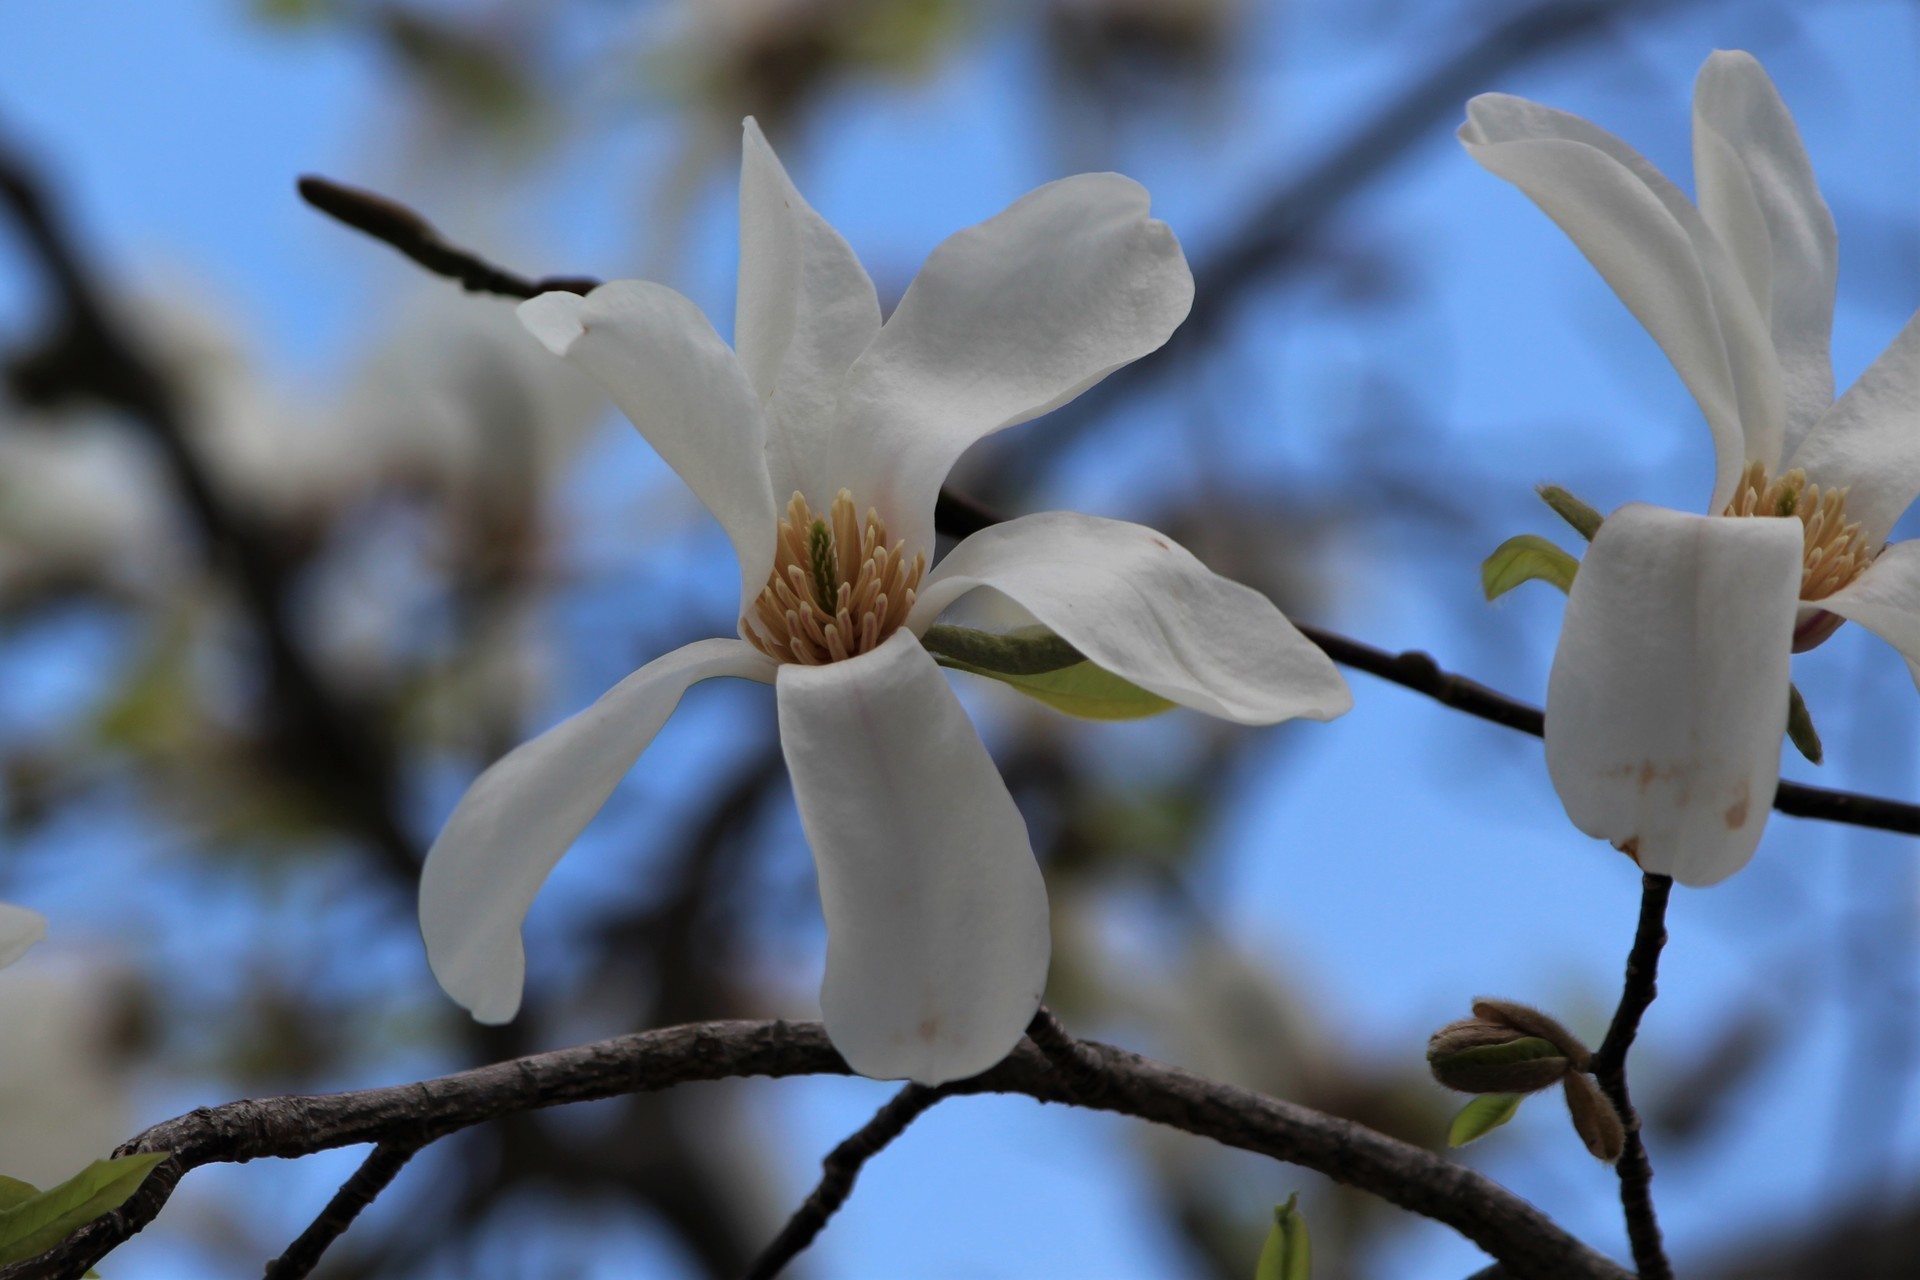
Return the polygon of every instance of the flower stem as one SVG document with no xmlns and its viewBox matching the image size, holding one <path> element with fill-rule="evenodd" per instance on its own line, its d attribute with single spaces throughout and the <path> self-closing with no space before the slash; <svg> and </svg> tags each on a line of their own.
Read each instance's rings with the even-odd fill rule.
<svg viewBox="0 0 1920 1280">
<path fill-rule="evenodd" d="M 1593 1058 L 1592 1069 L 1602 1090 L 1618 1114 L 1625 1132 L 1625 1144 L 1617 1164 L 1622 1208 L 1639 1280 L 1672 1280 L 1673 1272 L 1665 1253 L 1651 1195 L 1652 1168 L 1640 1133 L 1640 1122 L 1629 1095 L 1625 1062 L 1643 1016 L 1657 995 L 1657 963 L 1666 939 L 1665 914 L 1672 887 L 1671 876 L 1644 874 L 1643 893 L 1636 934 L 1627 961 L 1622 995 L 1605 1039 Z"/>
</svg>

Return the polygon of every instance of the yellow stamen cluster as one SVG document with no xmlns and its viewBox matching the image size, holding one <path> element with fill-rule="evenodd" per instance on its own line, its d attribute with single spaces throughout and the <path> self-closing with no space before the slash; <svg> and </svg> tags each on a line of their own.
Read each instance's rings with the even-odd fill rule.
<svg viewBox="0 0 1920 1280">
<path fill-rule="evenodd" d="M 1804 526 L 1804 565 L 1800 598 L 1805 602 L 1825 598 L 1856 579 L 1872 560 L 1859 523 L 1845 519 L 1845 487 L 1822 491 L 1817 484 L 1809 484 L 1803 469 L 1794 469 L 1771 481 L 1764 463 L 1750 462 L 1723 514 L 1729 516 L 1799 516 Z"/>
<path fill-rule="evenodd" d="M 820 665 L 857 656 L 877 648 L 901 626 L 911 608 L 927 562 L 923 551 L 907 559 L 903 542 L 888 543 L 885 525 L 871 508 L 862 522 L 857 518 L 851 492 L 842 489 L 824 516 L 815 514 L 802 494 L 795 492 L 778 529 L 775 563 L 767 585 L 743 620 L 743 633 L 752 644 L 776 661 Z"/>
</svg>

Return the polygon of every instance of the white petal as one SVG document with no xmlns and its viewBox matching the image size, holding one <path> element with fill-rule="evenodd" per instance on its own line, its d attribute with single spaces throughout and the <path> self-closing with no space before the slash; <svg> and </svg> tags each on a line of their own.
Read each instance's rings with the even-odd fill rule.
<svg viewBox="0 0 1920 1280">
<path fill-rule="evenodd" d="M 1722 510 L 1746 461 L 1758 459 L 1773 467 L 1779 460 L 1784 430 L 1777 363 L 1764 319 L 1731 257 L 1684 194 L 1632 148 L 1585 120 L 1513 96 L 1490 94 L 1474 98 L 1458 137 L 1480 164 L 1519 187 L 1560 225 L 1664 350 L 1706 416 L 1716 445 L 1716 482 L 1710 510 Z"/>
<path fill-rule="evenodd" d="M 1168 226 L 1148 216 L 1148 194 L 1137 183 L 1116 174 L 1086 174 L 1042 186 L 990 220 L 956 234 L 934 250 L 876 340 L 849 372 L 829 472 L 864 505 L 876 506 L 894 532 L 915 547 L 932 547 L 932 501 L 953 464 L 975 440 L 1058 407 L 1114 370 L 1160 347 L 1190 310 L 1192 275 Z"/>
<path fill-rule="evenodd" d="M 741 362 L 767 408 L 769 464 L 775 497 L 782 501 L 795 490 L 814 492 L 838 480 L 811 478 L 805 464 L 825 453 L 825 436 L 834 426 L 834 410 L 844 374 L 879 332 L 882 317 L 873 285 L 846 241 L 802 199 L 754 119 L 745 121 L 740 201 L 741 243 L 734 342 Z"/>
<path fill-rule="evenodd" d="M 1810 479 L 1824 486 L 1847 486 L 1846 514 L 1860 523 L 1870 545 L 1878 545 L 1920 493 L 1920 312 L 1915 312 L 1885 351 L 1811 429 L 1789 463 L 1805 469 Z"/>
<path fill-rule="evenodd" d="M 953 549 L 930 576 L 906 625 L 919 634 L 965 592 L 984 585 L 1005 593 L 1101 667 L 1165 698 L 1239 723 L 1267 724 L 1298 716 L 1327 721 L 1349 710 L 1352 696 L 1331 660 L 1258 592 L 1215 574 L 1171 539 L 1145 526 L 1067 512 L 1047 512 L 1015 519 L 978 532 Z"/>
<path fill-rule="evenodd" d="M 605 283 L 584 298 L 568 293 L 548 293 L 523 303 L 517 310 L 525 326 L 545 343 L 593 376 L 666 462 L 722 524 L 739 558 L 742 572 L 742 610 L 763 587 L 772 568 L 776 515 L 764 457 L 766 428 L 758 397 L 736 358 L 694 303 L 672 290 L 652 282 L 627 280 Z"/>
<path fill-rule="evenodd" d="M 875 1078 L 908 1078 L 927 1085 L 973 1075 L 997 1063 L 1017 1043 L 1042 996 L 1049 959 L 1047 899 L 1025 826 L 996 768 L 934 662 L 905 629 L 868 655 L 819 667 L 782 664 L 776 684 L 781 736 L 804 829 L 814 853 L 829 940 L 822 1004 L 829 1036 L 856 1071 Z"/>
<path fill-rule="evenodd" d="M 1859 578 L 1832 595 L 1818 602 L 1818 606 L 1862 625 L 1899 650 L 1920 682 L 1920 541 L 1905 541 L 1887 546 Z"/>
<path fill-rule="evenodd" d="M 481 1022 L 509 1021 L 518 1010 L 525 970 L 520 927 L 540 885 L 663 725 L 687 688 L 699 680 L 729 675 L 770 682 L 773 664 L 738 639 L 715 639 L 695 643 L 666 654 L 626 678 L 589 707 L 504 756 L 481 775 L 462 798 L 426 857 L 420 888 L 420 923 L 432 969 L 443 988 Z"/>
<path fill-rule="evenodd" d="M 1837 271 L 1837 233 L 1794 122 L 1767 73 L 1749 53 L 1720 50 L 1709 57 L 1696 80 L 1694 110 L 1696 182 L 1701 213 L 1733 254 L 1769 322 L 1781 373 L 1789 442 L 1797 438 L 1832 404 L 1833 384 L 1829 350 Z"/>
<path fill-rule="evenodd" d="M 1640 867 L 1692 885 L 1712 884 L 1737 871 L 1750 859 L 1766 822 L 1778 780 L 1780 744 L 1786 722 L 1790 645 L 1797 604 L 1803 534 L 1796 519 L 1706 517 L 1635 504 L 1609 515 L 1584 558 L 1572 588 L 1550 678 L 1545 730 L 1548 771 L 1573 823 L 1587 834 L 1633 848 Z"/>
<path fill-rule="evenodd" d="M 37 913 L 22 907 L 0 902 L 0 967 L 4 967 L 16 960 L 33 945 L 45 937 L 46 925 L 44 918 Z"/>
</svg>

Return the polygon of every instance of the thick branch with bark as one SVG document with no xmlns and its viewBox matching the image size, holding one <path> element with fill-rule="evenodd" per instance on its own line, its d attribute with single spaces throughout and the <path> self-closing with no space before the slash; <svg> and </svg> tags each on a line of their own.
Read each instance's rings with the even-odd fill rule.
<svg viewBox="0 0 1920 1280">
<path fill-rule="evenodd" d="M 817 1022 L 699 1022 L 521 1058 L 421 1082 L 335 1094 L 262 1098 L 203 1108 L 152 1127 L 119 1149 L 121 1153 L 172 1151 L 123 1208 L 82 1229 L 48 1255 L 0 1270 L 0 1280 L 76 1280 L 105 1254 L 155 1219 L 183 1175 L 206 1164 L 299 1156 L 364 1143 L 423 1144 L 488 1120 L 546 1107 L 735 1077 L 852 1074 Z M 1012 1094 L 1132 1116 L 1310 1169 L 1452 1227 L 1520 1277 L 1541 1280 L 1627 1280 L 1630 1273 L 1565 1232 L 1535 1207 L 1474 1170 L 1345 1120 L 1202 1077 L 1096 1041 L 1073 1042 L 1098 1085 L 1083 1092 L 1039 1048 L 1024 1042 L 1000 1066 L 944 1088 L 952 1094 Z"/>
</svg>

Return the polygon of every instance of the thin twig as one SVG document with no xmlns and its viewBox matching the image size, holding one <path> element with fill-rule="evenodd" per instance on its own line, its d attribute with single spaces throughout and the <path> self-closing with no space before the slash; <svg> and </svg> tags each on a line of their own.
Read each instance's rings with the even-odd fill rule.
<svg viewBox="0 0 1920 1280">
<path fill-rule="evenodd" d="M 561 1104 L 664 1089 L 682 1083 L 739 1077 L 850 1074 L 820 1023 L 706 1022 L 648 1032 L 525 1057 L 412 1084 L 333 1094 L 245 1100 L 198 1110 L 153 1127 L 119 1149 L 120 1154 L 165 1150 L 173 1153 L 122 1208 L 82 1228 L 47 1255 L 0 1269 L 0 1280 L 78 1280 L 89 1266 L 158 1216 L 181 1175 L 204 1164 L 297 1156 L 367 1142 L 427 1142 L 488 1120 Z M 1472 1169 L 1352 1122 L 1198 1076 L 1111 1046 L 1076 1040 L 1100 1074 L 1096 1097 L 1083 1100 L 1041 1050 L 1022 1042 L 1005 1061 L 981 1075 L 942 1086 L 954 1094 L 1009 1093 L 1132 1116 L 1310 1169 L 1458 1230 L 1521 1280 L 1631 1280 L 1625 1270 L 1570 1235 L 1534 1206 Z"/>
<path fill-rule="evenodd" d="M 1628 957 L 1622 994 L 1603 1043 L 1594 1056 L 1591 1067 L 1601 1088 L 1620 1115 L 1626 1140 L 1616 1167 L 1619 1178 L 1621 1201 L 1639 1280 L 1672 1280 L 1672 1269 L 1666 1257 L 1651 1196 L 1652 1168 L 1642 1139 L 1640 1121 L 1632 1105 L 1627 1083 L 1626 1060 L 1643 1016 L 1656 997 L 1658 959 L 1667 938 L 1664 920 L 1673 882 L 1668 875 L 1644 874 L 1643 895 L 1635 937 Z"/>
<path fill-rule="evenodd" d="M 544 292 L 562 291 L 583 294 L 590 292 L 599 282 L 585 277 L 547 277 L 533 281 L 503 268 L 470 251 L 451 244 L 418 212 L 385 196 L 314 175 L 304 175 L 297 181 L 298 194 L 316 209 L 396 249 L 432 273 L 459 281 L 467 291 L 528 299 Z"/>
<path fill-rule="evenodd" d="M 305 1280 L 328 1248 L 379 1195 L 420 1148 L 417 1142 L 385 1142 L 378 1144 L 352 1176 L 344 1183 L 320 1214 L 280 1256 L 267 1264 L 263 1280 Z"/>
<path fill-rule="evenodd" d="M 747 1269 L 744 1280 L 774 1280 L 794 1258 L 807 1248 L 849 1197 L 863 1165 L 901 1135 L 915 1119 L 953 1092 L 946 1086 L 930 1087 L 910 1083 L 884 1104 L 868 1123 L 833 1149 L 823 1160 L 823 1174 L 818 1184 L 776 1237 Z"/>
</svg>

